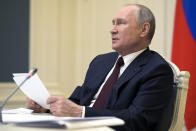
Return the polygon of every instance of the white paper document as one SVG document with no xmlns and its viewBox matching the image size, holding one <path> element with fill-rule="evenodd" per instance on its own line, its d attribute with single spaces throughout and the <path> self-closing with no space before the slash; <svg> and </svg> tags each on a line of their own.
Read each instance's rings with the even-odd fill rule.
<svg viewBox="0 0 196 131">
<path fill-rule="evenodd" d="M 47 99 L 51 96 L 50 95 L 48 91 L 42 82 L 37 74 L 34 75 L 23 84 L 20 88 L 24 94 L 43 107 L 47 109 L 49 109 L 49 105 L 46 104 Z M 27 77 L 28 73 L 16 73 L 18 74 L 13 74 L 14 77 L 13 78 L 17 85 L 18 85 Z"/>
<path fill-rule="evenodd" d="M 2 114 L 28 114 L 33 113 L 33 110 L 25 108 L 16 108 L 18 109 L 14 109 L 4 110 L 3 109 Z"/>
</svg>

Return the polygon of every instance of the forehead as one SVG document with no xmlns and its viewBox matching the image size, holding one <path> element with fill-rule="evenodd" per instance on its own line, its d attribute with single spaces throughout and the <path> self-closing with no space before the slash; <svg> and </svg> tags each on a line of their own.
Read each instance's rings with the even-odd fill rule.
<svg viewBox="0 0 196 131">
<path fill-rule="evenodd" d="M 139 9 L 139 7 L 132 5 L 128 5 L 130 6 L 126 6 L 119 10 L 114 17 L 114 21 L 116 19 L 131 19 L 135 18 L 135 15 L 136 13 Z"/>
</svg>

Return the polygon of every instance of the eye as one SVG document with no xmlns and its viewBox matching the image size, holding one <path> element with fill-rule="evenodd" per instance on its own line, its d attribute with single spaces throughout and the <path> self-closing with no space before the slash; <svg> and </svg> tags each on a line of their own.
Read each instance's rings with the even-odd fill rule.
<svg viewBox="0 0 196 131">
<path fill-rule="evenodd" d="M 112 24 L 115 25 L 119 25 L 126 24 L 126 21 L 124 20 L 119 19 L 115 20 L 112 20 Z"/>
<path fill-rule="evenodd" d="M 126 22 L 122 20 L 118 20 L 120 21 L 117 21 L 117 25 L 126 24 Z"/>
</svg>

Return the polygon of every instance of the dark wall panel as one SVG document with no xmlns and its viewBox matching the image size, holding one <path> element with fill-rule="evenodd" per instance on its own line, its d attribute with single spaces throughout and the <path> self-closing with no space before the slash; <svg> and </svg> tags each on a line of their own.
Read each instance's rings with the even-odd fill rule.
<svg viewBox="0 0 196 131">
<path fill-rule="evenodd" d="M 0 82 L 9 82 L 13 81 L 12 78 L 12 73 L 15 72 L 28 72 L 29 68 L 29 0 L 0 0 Z"/>
</svg>

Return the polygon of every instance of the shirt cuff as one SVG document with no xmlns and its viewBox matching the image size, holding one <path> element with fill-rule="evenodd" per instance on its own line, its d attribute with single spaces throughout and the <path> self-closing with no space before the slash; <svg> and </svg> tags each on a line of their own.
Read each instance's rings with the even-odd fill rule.
<svg viewBox="0 0 196 131">
<path fill-rule="evenodd" d="M 83 119 L 85 116 L 85 106 L 83 106 L 82 117 Z"/>
</svg>

